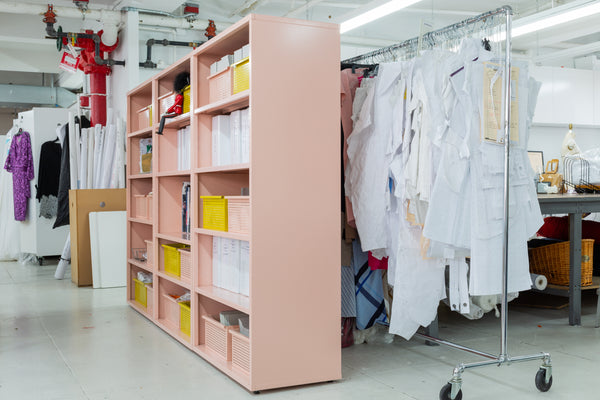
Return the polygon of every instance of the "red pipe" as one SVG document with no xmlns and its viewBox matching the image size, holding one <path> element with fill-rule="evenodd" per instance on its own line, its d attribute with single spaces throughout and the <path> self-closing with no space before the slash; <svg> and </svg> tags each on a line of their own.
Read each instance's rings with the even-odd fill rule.
<svg viewBox="0 0 600 400">
<path fill-rule="evenodd" d="M 106 80 L 107 76 L 105 72 L 95 71 L 90 73 L 91 115 L 91 125 L 94 126 L 97 124 L 104 126 L 106 125 L 107 102 L 106 101 Z"/>
</svg>

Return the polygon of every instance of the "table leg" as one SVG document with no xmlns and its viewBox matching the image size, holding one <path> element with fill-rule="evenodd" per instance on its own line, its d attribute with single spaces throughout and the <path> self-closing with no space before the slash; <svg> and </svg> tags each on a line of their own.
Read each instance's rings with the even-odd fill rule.
<svg viewBox="0 0 600 400">
<path fill-rule="evenodd" d="M 569 215 L 569 227 L 570 253 L 569 258 L 570 262 L 569 285 L 569 325 L 581 325 L 581 261 L 582 219 L 582 213 L 573 213 Z"/>
<path fill-rule="evenodd" d="M 433 320 L 429 326 L 425 328 L 425 334 L 430 336 L 434 338 L 439 338 L 439 330 L 438 317 L 436 314 L 436 318 Z M 426 345 L 431 346 L 438 346 L 438 344 L 434 342 L 429 341 L 425 341 Z"/>
</svg>

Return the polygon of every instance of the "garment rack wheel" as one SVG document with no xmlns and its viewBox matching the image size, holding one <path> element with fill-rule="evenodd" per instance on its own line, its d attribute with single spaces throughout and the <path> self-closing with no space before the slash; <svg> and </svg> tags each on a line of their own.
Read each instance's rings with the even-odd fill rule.
<svg viewBox="0 0 600 400">
<path fill-rule="evenodd" d="M 551 370 L 545 367 L 541 367 L 536 374 L 535 379 L 535 384 L 538 390 L 542 392 L 547 392 L 551 388 L 553 381 Z"/>
<path fill-rule="evenodd" d="M 38 262 L 39 266 L 42 266 L 44 262 L 44 257 L 38 257 Z"/>
<path fill-rule="evenodd" d="M 441 400 L 462 400 L 462 391 L 459 387 L 455 397 L 452 397 L 452 383 L 446 383 L 448 384 L 444 385 L 440 391 L 439 398 Z"/>
</svg>

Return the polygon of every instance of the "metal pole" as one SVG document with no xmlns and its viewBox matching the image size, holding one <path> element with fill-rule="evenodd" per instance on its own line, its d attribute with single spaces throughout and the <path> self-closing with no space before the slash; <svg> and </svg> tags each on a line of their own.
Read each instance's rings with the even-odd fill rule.
<svg viewBox="0 0 600 400">
<path fill-rule="evenodd" d="M 503 249 L 502 280 L 501 325 L 501 345 L 500 360 L 508 358 L 507 336 L 508 324 L 508 312 L 507 314 L 508 302 L 507 298 L 508 292 L 508 262 L 509 216 L 509 187 L 510 137 L 510 119 L 511 97 L 511 11 L 507 9 L 506 16 L 505 55 L 505 71 L 504 90 L 505 94 L 504 101 L 504 200 L 504 222 Z"/>
<path fill-rule="evenodd" d="M 497 356 L 492 354 L 480 351 L 473 349 L 454 343 L 435 337 L 425 334 L 417 333 L 414 335 L 428 341 L 443 345 L 463 351 L 478 355 L 485 358 L 492 359 L 497 361 Z"/>
</svg>

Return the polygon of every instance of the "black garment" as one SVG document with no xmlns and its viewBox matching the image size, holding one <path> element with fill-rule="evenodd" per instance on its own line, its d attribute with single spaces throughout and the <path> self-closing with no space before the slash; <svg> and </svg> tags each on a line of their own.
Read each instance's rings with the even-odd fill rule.
<svg viewBox="0 0 600 400">
<path fill-rule="evenodd" d="M 57 139 L 54 141 L 49 141 L 44 143 L 41 148 L 38 175 L 38 180 L 36 198 L 39 202 L 43 196 L 57 196 L 59 188 L 59 181 L 61 165 L 61 155 L 62 151 L 61 146 Z"/>
<path fill-rule="evenodd" d="M 66 133 L 63 142 L 61 158 L 60 176 L 59 180 L 57 217 L 53 227 L 54 228 L 70 224 L 69 207 L 69 190 L 71 189 L 70 184 L 70 168 L 69 133 L 69 125 L 66 123 Z M 85 117 L 82 117 L 81 128 L 90 128 L 90 121 Z"/>
<path fill-rule="evenodd" d="M 69 210 L 69 200 L 70 178 L 70 168 L 69 135 L 69 127 L 67 123 L 64 128 L 66 131 L 63 142 L 60 166 L 59 186 L 57 195 L 58 199 L 57 214 L 57 218 L 52 228 L 57 228 L 65 225 L 69 225 L 70 221 Z"/>
</svg>

